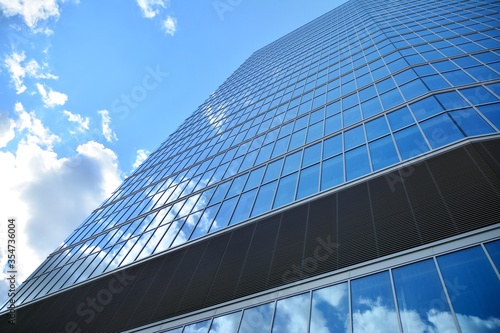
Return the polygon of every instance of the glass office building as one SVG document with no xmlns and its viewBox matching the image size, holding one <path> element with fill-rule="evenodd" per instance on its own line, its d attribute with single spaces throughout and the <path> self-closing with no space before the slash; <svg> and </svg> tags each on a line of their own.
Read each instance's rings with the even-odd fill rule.
<svg viewBox="0 0 500 333">
<path fill-rule="evenodd" d="M 14 328 L 6 324 L 8 302 L 4 304 L 1 331 L 49 331 L 212 332 L 500 332 L 500 2 L 483 0 L 378 0 L 352 0 L 255 52 L 99 207 L 57 248 L 17 291 L 18 323 Z"/>
</svg>

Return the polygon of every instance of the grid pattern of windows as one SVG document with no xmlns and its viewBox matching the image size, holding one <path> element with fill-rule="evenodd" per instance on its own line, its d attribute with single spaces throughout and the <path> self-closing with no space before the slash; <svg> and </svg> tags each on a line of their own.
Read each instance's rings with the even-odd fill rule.
<svg viewBox="0 0 500 333">
<path fill-rule="evenodd" d="M 500 3 L 483 0 L 402 1 L 390 0 L 378 1 L 352 0 L 256 52 L 230 77 L 98 208 L 45 261 L 18 290 L 18 304 L 22 304 L 180 245 L 187 242 L 341 185 L 469 137 L 497 133 L 500 127 Z"/>
<path fill-rule="evenodd" d="M 286 332 L 395 332 L 495 332 L 500 330 L 500 312 L 497 301 L 500 296 L 499 272 L 500 250 L 500 240 L 427 259 L 400 267 L 396 267 L 369 275 L 266 303 L 165 331 L 157 331 L 168 333 L 205 333 L 224 332 L 228 333 L 265 332 L 271 333 Z"/>
</svg>

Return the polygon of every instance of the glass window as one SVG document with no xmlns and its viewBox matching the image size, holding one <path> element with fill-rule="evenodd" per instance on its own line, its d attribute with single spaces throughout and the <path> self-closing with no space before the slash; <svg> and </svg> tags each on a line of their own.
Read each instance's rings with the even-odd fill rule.
<svg viewBox="0 0 500 333">
<path fill-rule="evenodd" d="M 274 307 L 274 302 L 243 310 L 244 311 L 240 327 L 238 333 L 252 333 L 260 331 L 263 332 L 269 332 L 270 330 Z"/>
<path fill-rule="evenodd" d="M 428 92 L 428 89 L 420 79 L 415 79 L 417 80 L 412 81 L 401 86 L 400 87 L 402 93 L 406 100 L 408 101 L 416 97 L 424 94 Z"/>
<path fill-rule="evenodd" d="M 416 125 L 413 125 L 394 134 L 395 140 L 402 159 L 405 160 L 428 151 L 429 149 L 422 135 Z"/>
<path fill-rule="evenodd" d="M 388 91 L 380 95 L 380 98 L 382 102 L 382 104 L 386 110 L 404 102 L 404 101 L 399 92 L 397 88 L 392 90 Z"/>
<path fill-rule="evenodd" d="M 248 176 L 248 173 L 246 173 L 242 175 L 235 178 L 227 194 L 227 197 L 231 197 L 240 193 L 241 193 L 242 190 L 244 186 Z"/>
<path fill-rule="evenodd" d="M 189 325 L 184 327 L 183 333 L 204 333 L 208 332 L 211 320 L 210 319 L 205 321 Z"/>
<path fill-rule="evenodd" d="M 209 333 L 236 333 L 238 329 L 239 320 L 241 316 L 241 312 L 234 312 L 236 313 L 229 314 L 222 316 L 214 318 L 210 329 Z"/>
<path fill-rule="evenodd" d="M 307 168 L 301 170 L 298 187 L 297 194 L 297 199 L 300 199 L 315 193 L 317 193 L 318 189 L 319 171 L 319 163 L 314 165 Z"/>
<path fill-rule="evenodd" d="M 457 70 L 455 71 L 443 73 L 441 74 L 454 86 L 458 86 L 468 84 L 475 82 L 473 79 L 462 70 Z"/>
<path fill-rule="evenodd" d="M 213 206 L 206 208 L 199 220 L 199 221 L 195 229 L 192 234 L 190 239 L 195 239 L 204 235 L 208 232 L 212 224 L 220 206 L 220 204 L 218 204 Z M 154 237 L 149 241 L 150 242 L 152 241 Z"/>
<path fill-rule="evenodd" d="M 224 183 L 219 185 L 216 190 L 209 203 L 210 204 L 214 204 L 219 202 L 223 200 L 231 183 L 230 181 Z"/>
<path fill-rule="evenodd" d="M 485 248 L 486 248 L 490 257 L 494 263 L 498 271 L 500 271 L 500 240 L 498 240 L 485 244 Z"/>
<path fill-rule="evenodd" d="M 284 205 L 294 200 L 295 194 L 295 190 L 297 181 L 297 177 L 298 173 L 296 172 L 284 177 L 279 180 L 279 184 L 275 199 L 274 201 L 273 208 L 279 207 Z"/>
<path fill-rule="evenodd" d="M 445 285 L 459 323 L 464 333 L 469 332 L 484 332 L 483 328 L 487 327 L 491 329 L 490 331 L 500 331 L 500 308 L 497 303 L 500 298 L 500 282 L 484 252 L 480 246 L 471 248 L 438 257 L 437 261 L 442 274 Z"/>
<path fill-rule="evenodd" d="M 276 179 L 280 174 L 283 163 L 283 159 L 280 159 L 268 164 L 266 172 L 264 176 L 263 183 Z"/>
<path fill-rule="evenodd" d="M 291 137 L 289 148 L 289 150 L 292 150 L 303 145 L 305 141 L 306 131 L 306 129 L 302 129 L 292 134 Z"/>
<path fill-rule="evenodd" d="M 227 226 L 229 223 L 230 218 L 232 214 L 237 201 L 237 197 L 233 197 L 223 202 L 215 219 L 214 222 L 211 227 L 209 232 L 213 232 Z"/>
<path fill-rule="evenodd" d="M 349 316 L 348 292 L 347 283 L 344 283 L 332 286 L 313 291 L 312 296 L 312 302 L 310 326 L 310 332 L 349 332 L 350 328 L 350 324 L 348 320 L 346 320 Z"/>
<path fill-rule="evenodd" d="M 286 156 L 282 172 L 283 173 L 280 174 L 285 175 L 291 172 L 296 171 L 300 168 L 300 166 L 302 158 L 302 150 L 297 152 L 290 155 Z"/>
<path fill-rule="evenodd" d="M 399 332 L 399 328 L 397 316 L 394 303 L 394 299 L 390 280 L 389 273 L 386 271 L 358 279 L 352 280 L 351 285 L 352 320 L 353 328 L 353 333 L 366 332 Z M 374 330 L 378 327 L 381 330 Z M 380 326 L 383 322 L 383 327 Z"/>
<path fill-rule="evenodd" d="M 264 166 L 257 169 L 252 170 L 249 175 L 248 180 L 244 188 L 244 192 L 255 187 L 261 184 L 261 181 L 264 171 L 267 168 Z M 229 197 L 229 196 L 230 195 L 226 196 Z"/>
<path fill-rule="evenodd" d="M 358 146 L 366 141 L 365 136 L 363 125 L 360 125 L 345 132 L 344 133 L 344 144 L 345 148 L 343 149 L 347 150 L 352 148 Z"/>
<path fill-rule="evenodd" d="M 289 143 L 290 136 L 287 136 L 283 138 L 276 141 L 275 147 L 272 154 L 272 158 L 273 158 L 282 154 L 286 152 L 288 145 L 288 141 Z"/>
<path fill-rule="evenodd" d="M 375 171 L 396 163 L 400 161 L 398 156 L 391 136 L 387 136 L 369 143 L 369 146 L 372 163 L 373 169 Z"/>
<path fill-rule="evenodd" d="M 452 120 L 449 115 L 445 113 L 425 121 L 421 123 L 421 127 L 429 142 L 432 148 L 437 148 L 442 146 L 456 141 L 464 137 L 464 136 Z"/>
<path fill-rule="evenodd" d="M 396 131 L 404 127 L 414 123 L 414 119 L 409 110 L 407 107 L 404 107 L 388 114 L 387 113 L 387 117 L 392 130 Z"/>
<path fill-rule="evenodd" d="M 437 90 L 447 88 L 450 86 L 439 74 L 435 74 L 437 75 L 433 75 L 427 76 L 422 78 L 422 80 L 425 84 L 430 90 Z"/>
<path fill-rule="evenodd" d="M 367 149 L 365 145 L 354 149 L 346 153 L 346 180 L 351 180 L 357 178 L 370 172 L 370 168 Z"/>
<path fill-rule="evenodd" d="M 241 195 L 230 222 L 231 225 L 240 222 L 244 220 L 249 216 L 257 190 L 253 188 L 253 190 L 246 192 Z"/>
<path fill-rule="evenodd" d="M 363 117 L 366 118 L 370 117 L 379 113 L 383 110 L 382 109 L 379 99 L 376 97 L 362 103 L 361 105 L 362 109 Z"/>
<path fill-rule="evenodd" d="M 325 135 L 327 135 L 335 132 L 341 129 L 342 127 L 342 120 L 341 115 L 340 113 L 326 119 L 325 122 Z"/>
<path fill-rule="evenodd" d="M 384 116 L 382 116 L 380 117 L 366 123 L 366 125 L 365 123 L 368 140 L 372 140 L 373 139 L 389 133 L 389 129 L 386 120 Z"/>
<path fill-rule="evenodd" d="M 271 152 L 273 148 L 273 144 L 272 143 L 262 147 L 259 152 L 256 159 L 255 164 L 256 165 L 268 161 L 271 154 Z"/>
<path fill-rule="evenodd" d="M 446 327 L 452 331 L 456 330 L 455 323 L 447 300 L 433 259 L 430 259 L 395 269 L 392 271 L 395 289 L 403 332 L 441 332 Z"/>
<path fill-rule="evenodd" d="M 342 136 L 339 134 L 324 141 L 323 154 L 323 158 L 327 158 L 335 155 L 341 152 L 342 152 Z"/>
<path fill-rule="evenodd" d="M 351 125 L 361 120 L 362 118 L 359 106 L 357 105 L 349 109 L 345 110 L 344 109 L 343 115 L 344 123 L 344 127 L 350 126 Z"/>
<path fill-rule="evenodd" d="M 436 97 L 446 110 L 449 110 L 467 106 L 469 106 L 465 100 L 455 91 L 451 91 L 451 92 L 444 93 L 436 95 Z"/>
<path fill-rule="evenodd" d="M 315 163 L 319 161 L 321 157 L 321 142 L 316 144 L 308 147 L 304 149 L 304 154 L 302 163 L 302 167 L 306 167 L 307 166 Z"/>
<path fill-rule="evenodd" d="M 498 100 L 496 97 L 483 87 L 481 86 L 465 89 L 460 90 L 460 91 L 467 99 L 471 104 L 475 105 L 488 103 L 493 102 L 497 102 Z"/>
<path fill-rule="evenodd" d="M 485 134 L 494 132 L 493 128 L 472 108 L 468 108 L 457 111 L 449 112 L 450 116 L 452 117 L 454 121 L 462 130 L 467 136 L 471 136 Z"/>
<path fill-rule="evenodd" d="M 272 182 L 267 184 L 260 187 L 251 215 L 254 216 L 265 212 L 270 210 L 272 201 L 274 197 L 275 189 L 276 189 L 277 181 Z"/>
<path fill-rule="evenodd" d="M 500 106 L 499 102 L 494 104 L 482 106 L 477 107 L 481 113 L 489 119 L 497 128 L 498 129 L 500 129 L 500 114 L 499 109 L 500 111 Z"/>
<path fill-rule="evenodd" d="M 312 142 L 313 141 L 323 136 L 323 128 L 324 126 L 323 121 L 321 121 L 319 122 L 309 126 L 306 139 L 306 143 Z"/>
<path fill-rule="evenodd" d="M 309 293 L 305 293 L 300 295 L 277 301 L 276 311 L 272 329 L 272 333 L 307 332 L 310 298 Z"/>
<path fill-rule="evenodd" d="M 420 101 L 410 104 L 410 107 L 414 114 L 417 120 L 421 120 L 428 117 L 436 114 L 443 111 L 443 107 L 437 101 L 433 95 L 429 97 L 424 99 Z"/>
</svg>

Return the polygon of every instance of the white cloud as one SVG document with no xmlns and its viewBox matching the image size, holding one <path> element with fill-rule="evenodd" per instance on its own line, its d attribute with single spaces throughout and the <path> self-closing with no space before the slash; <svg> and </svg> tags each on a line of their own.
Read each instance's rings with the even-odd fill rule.
<svg viewBox="0 0 500 333">
<path fill-rule="evenodd" d="M 48 93 L 45 88 L 42 84 L 37 83 L 36 85 L 38 90 L 42 97 L 42 100 L 46 108 L 47 107 L 53 107 L 57 105 L 64 105 L 69 97 L 67 95 L 53 90 L 49 88 L 49 89 Z"/>
<path fill-rule="evenodd" d="M 12 80 L 16 89 L 17 95 L 23 92 L 27 89 L 23 81 L 25 77 L 29 77 L 39 79 L 57 79 L 58 77 L 50 73 L 46 72 L 47 64 L 42 64 L 42 66 L 34 59 L 26 62 L 26 56 L 24 51 L 20 53 L 14 52 L 10 55 L 6 57 L 4 61 L 4 65 L 10 73 Z"/>
<path fill-rule="evenodd" d="M 140 149 L 137 151 L 136 159 L 133 165 L 133 168 L 134 170 L 142 164 L 146 159 L 149 156 L 150 152 L 146 150 Z"/>
<path fill-rule="evenodd" d="M 89 117 L 83 117 L 79 114 L 74 114 L 69 111 L 65 110 L 64 109 L 63 114 L 67 117 L 69 122 L 74 122 L 78 124 L 78 131 L 83 132 L 86 130 L 89 130 L 89 124 L 90 120 Z"/>
<path fill-rule="evenodd" d="M 38 22 L 52 18 L 57 19 L 60 14 L 57 0 L 0 0 L 0 9 L 5 16 L 9 17 L 18 15 L 22 17 L 27 25 L 31 28 L 35 28 Z"/>
<path fill-rule="evenodd" d="M 140 8 L 144 17 L 148 18 L 152 18 L 159 14 L 160 8 L 165 8 L 165 2 L 162 0 L 136 0 L 138 5 Z M 167 3 L 168 5 L 168 0 Z"/>
<path fill-rule="evenodd" d="M 122 175 L 118 168 L 117 157 L 113 151 L 94 141 L 90 141 L 77 147 L 73 157 L 59 157 L 52 149 L 52 143 L 59 139 L 46 128 L 33 112 L 26 112 L 20 102 L 15 107 L 18 118 L 15 122 L 16 134 L 21 136 L 17 149 L 11 152 L 0 152 L 0 220 L 5 221 L 10 217 L 16 218 L 18 223 L 17 235 L 18 266 L 18 283 L 22 282 L 70 233 L 94 209 L 121 183 Z M 5 296 L 7 287 L 4 273 L 0 271 L 0 294 Z M 7 261 L 6 248 L 2 247 L 0 251 L 0 266 L 4 267 Z M 6 233 L 0 232 L 0 242 L 6 243 Z"/>
<path fill-rule="evenodd" d="M 165 33 L 170 35 L 173 36 L 174 36 L 175 33 L 177 28 L 177 19 L 170 16 L 166 16 L 168 17 L 163 21 L 162 26 Z"/>
<path fill-rule="evenodd" d="M 14 120 L 8 117 L 7 113 L 1 112 L 0 113 L 0 148 L 2 148 L 6 146 L 15 136 L 15 130 L 16 124 Z"/>
<path fill-rule="evenodd" d="M 102 125 L 102 132 L 107 141 L 110 142 L 118 140 L 116 135 L 114 131 L 110 128 L 111 118 L 108 111 L 106 110 L 101 110 L 97 112 L 101 115 L 102 119 L 101 123 Z"/>
</svg>

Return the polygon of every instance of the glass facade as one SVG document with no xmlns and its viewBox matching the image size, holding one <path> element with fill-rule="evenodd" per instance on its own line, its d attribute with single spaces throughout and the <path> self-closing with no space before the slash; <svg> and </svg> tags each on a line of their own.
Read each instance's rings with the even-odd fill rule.
<svg viewBox="0 0 500 333">
<path fill-rule="evenodd" d="M 321 192 L 330 191 L 415 158 L 472 137 L 491 135 L 500 132 L 500 2 L 484 0 L 400 1 L 394 0 L 372 1 L 352 0 L 256 52 L 239 68 L 103 203 L 70 235 L 18 289 L 18 305 L 32 301 L 198 239 L 303 200 L 310 200 Z M 491 275 L 487 282 L 481 283 L 460 271 L 451 255 L 380 273 L 243 311 L 184 327 L 184 331 L 251 332 L 256 318 L 263 318 L 259 325 L 275 332 L 291 332 L 290 325 L 299 331 L 328 332 L 352 326 L 354 332 L 373 331 L 362 321 L 365 315 L 383 315 L 395 325 L 385 327 L 385 331 L 414 332 L 410 327 L 415 323 L 432 331 L 439 324 L 461 327 L 466 332 L 471 319 L 492 320 L 497 330 L 500 316 L 489 304 L 480 305 L 485 286 L 498 292 L 498 275 L 492 275 L 490 263 L 476 252 L 484 249 L 458 253 L 470 269 Z M 446 281 L 453 283 L 458 280 L 469 288 L 455 299 Z M 417 299 L 409 293 L 410 286 L 423 280 L 428 287 Z M 486 243 L 490 260 L 498 264 L 499 245 Z M 442 300 L 439 306 L 432 302 Z"/>
<path fill-rule="evenodd" d="M 157 332 L 173 333 L 192 332 L 193 327 L 197 328 L 196 333 L 219 332 L 234 333 L 253 332 L 320 333 L 351 332 L 383 333 L 392 332 L 434 332 L 491 333 L 500 331 L 500 309 L 497 302 L 500 298 L 499 267 L 490 259 L 500 246 L 500 240 L 429 258 L 413 263 L 316 289 L 303 293 L 230 313 L 166 331 L 162 330 Z M 220 331 L 221 323 L 225 323 L 224 330 Z"/>
</svg>

